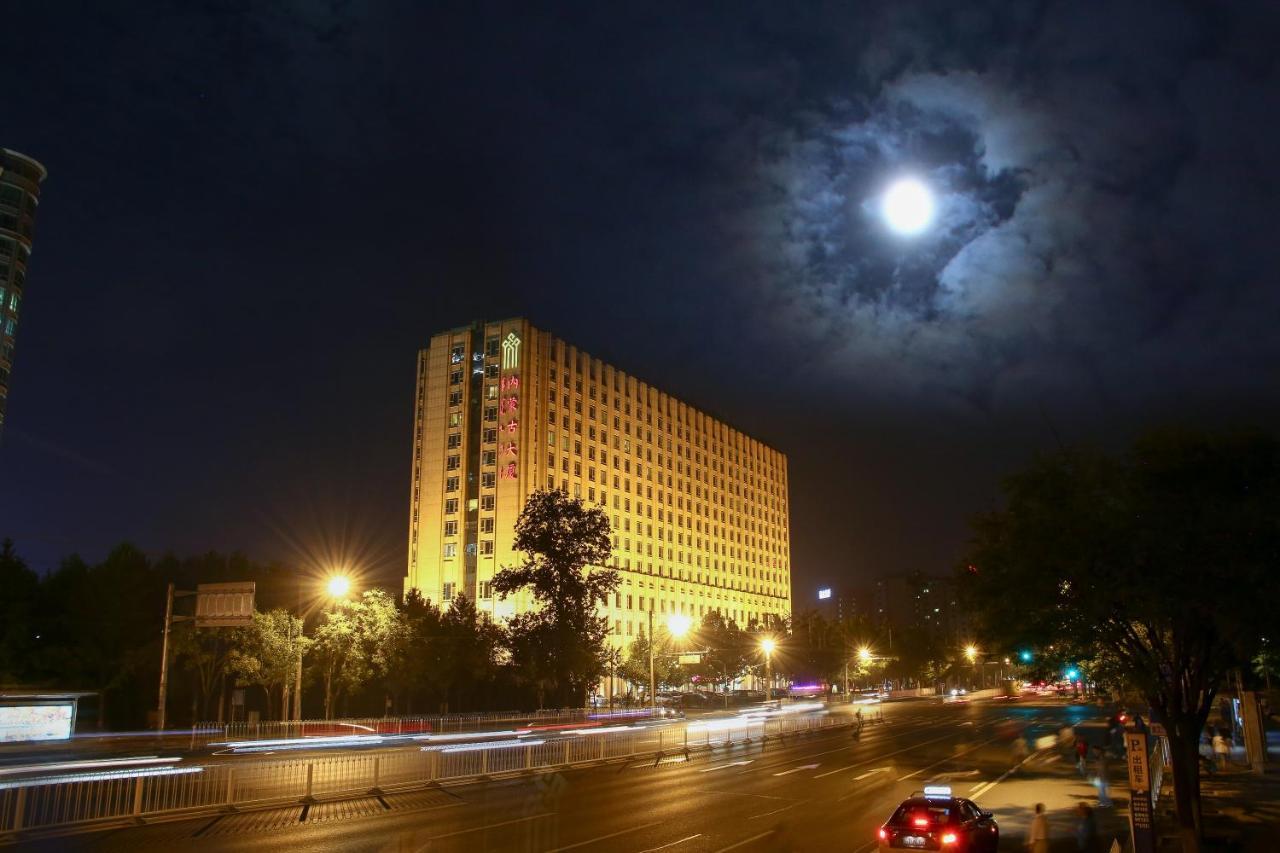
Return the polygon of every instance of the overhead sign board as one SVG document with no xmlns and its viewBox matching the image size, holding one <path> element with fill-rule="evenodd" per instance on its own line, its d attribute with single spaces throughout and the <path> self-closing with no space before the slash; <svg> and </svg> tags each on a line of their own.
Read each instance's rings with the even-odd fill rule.
<svg viewBox="0 0 1280 853">
<path fill-rule="evenodd" d="M 818 596 L 819 600 L 824 600 L 832 598 L 832 590 L 829 588 L 822 588 L 818 590 Z"/>
<path fill-rule="evenodd" d="M 701 662 L 701 653 L 683 653 L 679 655 L 678 662 L 680 664 L 697 664 Z"/>
<path fill-rule="evenodd" d="M 197 628 L 228 627 L 242 627 L 251 625 L 254 611 L 256 586 L 254 582 L 198 584 L 195 620 Z"/>
</svg>

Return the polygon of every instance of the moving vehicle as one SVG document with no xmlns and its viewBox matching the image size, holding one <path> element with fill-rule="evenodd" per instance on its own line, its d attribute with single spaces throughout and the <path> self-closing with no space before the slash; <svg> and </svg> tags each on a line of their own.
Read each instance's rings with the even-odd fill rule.
<svg viewBox="0 0 1280 853">
<path fill-rule="evenodd" d="M 996 853 L 999 845 L 999 828 L 991 813 L 983 811 L 970 800 L 953 796 L 951 788 L 946 786 L 926 786 L 922 794 L 904 800 L 890 818 L 878 831 L 878 851 L 921 850 L 966 853 Z"/>
</svg>

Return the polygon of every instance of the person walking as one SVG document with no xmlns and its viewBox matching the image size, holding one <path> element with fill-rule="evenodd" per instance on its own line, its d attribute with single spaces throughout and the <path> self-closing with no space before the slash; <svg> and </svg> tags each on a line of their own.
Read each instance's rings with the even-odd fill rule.
<svg viewBox="0 0 1280 853">
<path fill-rule="evenodd" d="M 1214 735 L 1212 741 L 1212 747 L 1217 765 L 1218 771 L 1225 771 L 1227 767 L 1230 750 L 1230 744 L 1226 737 L 1224 737 L 1222 729 L 1218 729 Z"/>
<path fill-rule="evenodd" d="M 1049 853 L 1049 835 L 1046 811 L 1043 803 L 1036 803 L 1027 839 L 1027 848 L 1030 853 Z"/>
<path fill-rule="evenodd" d="M 1088 743 L 1081 737 L 1077 734 L 1075 742 L 1075 750 L 1077 757 L 1076 766 L 1081 778 L 1087 778 L 1087 759 L 1089 748 Z"/>
<path fill-rule="evenodd" d="M 1093 810 L 1086 804 L 1082 802 L 1077 804 L 1076 840 L 1078 853 L 1095 853 L 1098 845 L 1098 835 L 1096 819 Z"/>
<path fill-rule="evenodd" d="M 1109 766 L 1106 751 L 1099 748 L 1096 752 L 1096 765 L 1098 794 L 1099 800 L 1097 805 L 1101 808 L 1109 808 L 1113 806 L 1113 802 L 1109 795 Z"/>
</svg>

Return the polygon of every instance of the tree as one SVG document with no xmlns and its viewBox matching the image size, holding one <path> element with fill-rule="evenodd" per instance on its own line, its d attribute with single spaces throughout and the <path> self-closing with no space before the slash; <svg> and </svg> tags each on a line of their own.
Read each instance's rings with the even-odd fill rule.
<svg viewBox="0 0 1280 853">
<path fill-rule="evenodd" d="M 175 626 L 171 638 L 171 652 L 174 665 L 181 668 L 191 675 L 193 691 L 193 721 L 211 719 L 209 705 L 215 689 L 231 671 L 230 662 L 234 648 L 232 643 L 235 633 L 224 629 L 203 630 L 195 628 L 194 623 L 187 622 Z"/>
<path fill-rule="evenodd" d="M 743 633 L 732 620 L 726 621 L 718 611 L 711 610 L 704 615 L 702 623 L 696 632 L 696 641 L 707 650 L 701 661 L 695 668 L 698 674 L 710 680 L 718 686 L 721 691 L 727 694 L 736 680 L 746 673 L 750 665 L 760 658 L 759 645 L 752 646 L 748 636 Z"/>
<path fill-rule="evenodd" d="M 0 683 L 17 683 L 30 667 L 30 657 L 35 641 L 36 628 L 35 623 L 39 584 L 38 577 L 15 552 L 12 540 L 7 538 L 0 545 L 0 603 Z"/>
<path fill-rule="evenodd" d="M 1264 435 L 1163 432 L 1145 436 L 1120 458 L 1075 449 L 1040 458 L 1005 483 L 1005 507 L 975 520 L 973 550 L 960 576 L 968 604 L 978 617 L 986 638 L 1007 648 L 1065 646 L 1083 662 L 1095 658 L 1114 676 L 1141 692 L 1155 717 L 1169 731 L 1178 818 L 1186 850 L 1199 850 L 1200 824 L 1198 740 L 1218 689 L 1229 669 L 1244 665 L 1255 655 L 1275 616 L 1250 602 L 1275 600 L 1280 552 L 1280 443 Z"/>
<path fill-rule="evenodd" d="M 659 688 L 680 688 L 688 679 L 688 672 L 679 662 L 674 640 L 665 628 L 657 627 L 655 631 L 654 658 L 654 675 Z M 618 670 L 618 674 L 633 684 L 642 686 L 647 694 L 650 682 L 650 643 L 643 625 L 628 648 L 626 656 Z"/>
<path fill-rule="evenodd" d="M 299 655 L 303 654 L 312 641 L 303 636 L 302 621 L 285 610 L 277 608 L 266 613 L 254 612 L 252 626 L 235 630 L 230 640 L 231 648 L 227 662 L 228 669 L 245 683 L 262 687 L 267 697 L 268 717 L 274 716 L 275 698 L 278 692 L 281 698 L 281 719 L 287 714 L 283 699 L 288 685 L 294 681 Z"/>
<path fill-rule="evenodd" d="M 539 609 L 512 619 L 508 627 L 513 661 L 530 666 L 536 682 L 551 690 L 558 704 L 585 704 L 587 688 L 605 673 L 608 619 L 596 616 L 596 604 L 604 604 L 620 582 L 616 572 L 602 567 L 611 555 L 610 525 L 606 513 L 558 490 L 542 490 L 531 493 L 515 525 L 514 547 L 528 556 L 521 565 L 504 569 L 494 576 L 493 587 L 502 598 L 527 587 Z"/>
<path fill-rule="evenodd" d="M 335 702 L 346 693 L 387 674 L 396 657 L 396 650 L 402 646 L 403 623 L 400 612 L 389 595 L 381 589 L 367 590 L 357 601 L 340 603 L 324 614 L 323 620 L 315 632 L 312 648 L 315 668 L 324 685 L 324 716 L 332 719 Z"/>
</svg>

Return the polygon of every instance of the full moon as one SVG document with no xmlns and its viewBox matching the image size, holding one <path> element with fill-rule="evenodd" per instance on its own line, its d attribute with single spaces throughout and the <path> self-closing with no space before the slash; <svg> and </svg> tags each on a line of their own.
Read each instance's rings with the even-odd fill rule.
<svg viewBox="0 0 1280 853">
<path fill-rule="evenodd" d="M 935 210 L 933 196 L 925 184 L 914 178 L 903 178 L 894 182 L 883 195 L 881 206 L 882 214 L 890 228 L 895 232 L 906 235 L 913 235 L 921 232 L 931 223 Z"/>
</svg>

